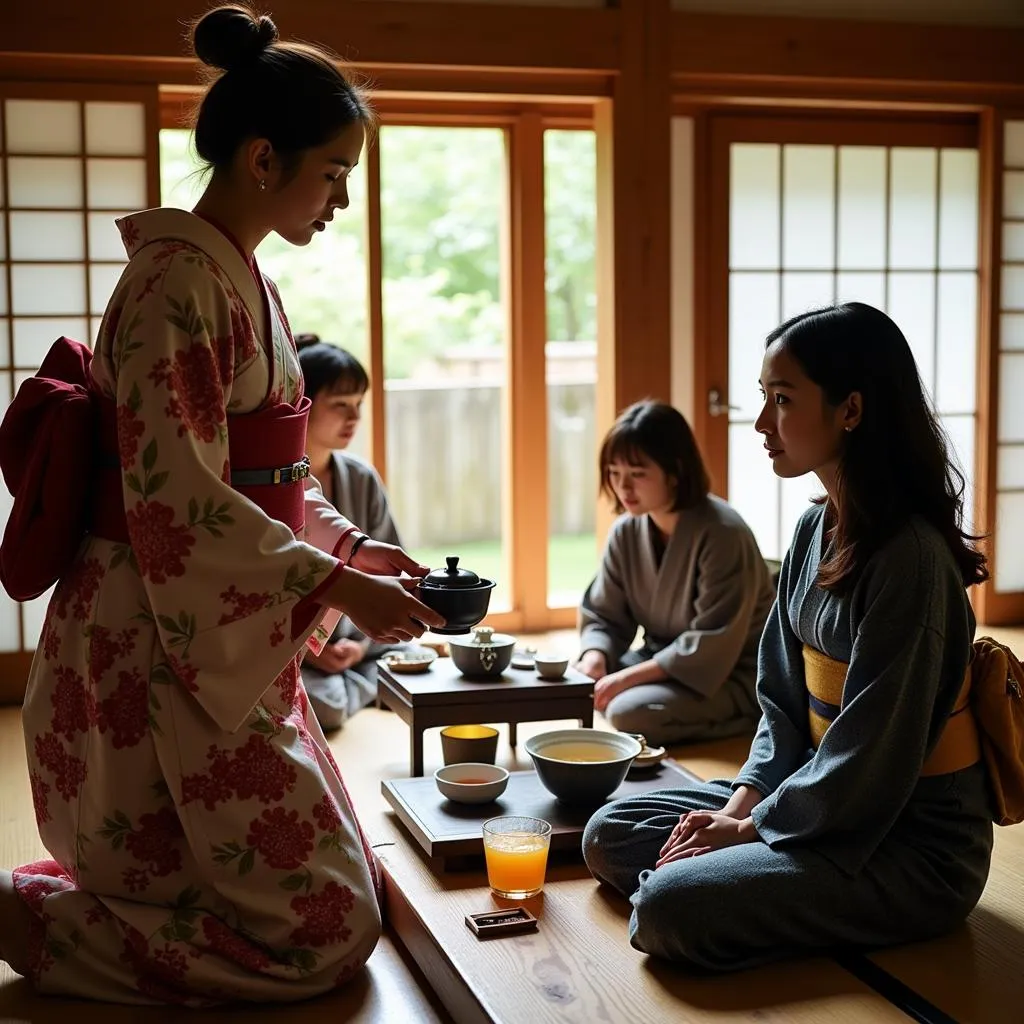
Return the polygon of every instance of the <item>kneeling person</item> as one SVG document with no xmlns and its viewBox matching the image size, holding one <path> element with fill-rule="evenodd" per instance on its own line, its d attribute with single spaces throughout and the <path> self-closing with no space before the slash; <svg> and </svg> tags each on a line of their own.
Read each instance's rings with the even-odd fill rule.
<svg viewBox="0 0 1024 1024">
<path fill-rule="evenodd" d="M 355 436 L 361 417 L 361 407 L 370 382 L 365 369 L 353 355 L 336 345 L 323 342 L 315 335 L 307 334 L 296 338 L 307 394 L 312 402 L 308 425 L 306 449 L 313 475 L 317 478 L 327 499 L 372 539 L 400 546 L 399 533 L 391 513 L 386 491 L 378 473 L 371 465 L 345 451 Z M 308 651 L 300 671 L 311 705 L 323 730 L 339 729 L 349 717 L 375 700 L 377 691 L 377 659 L 397 647 L 371 643 L 348 617 L 342 617 L 320 656 Z"/>
</svg>

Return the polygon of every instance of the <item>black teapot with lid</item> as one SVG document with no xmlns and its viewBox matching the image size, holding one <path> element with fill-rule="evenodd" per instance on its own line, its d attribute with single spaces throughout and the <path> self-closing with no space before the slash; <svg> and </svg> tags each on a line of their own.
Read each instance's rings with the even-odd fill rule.
<svg viewBox="0 0 1024 1024">
<path fill-rule="evenodd" d="M 433 570 L 423 580 L 416 591 L 417 598 L 446 618 L 446 627 L 431 630 L 444 635 L 466 634 L 486 616 L 491 594 L 496 585 L 494 581 L 481 577 L 472 571 L 459 567 L 459 557 L 450 555 L 446 560 L 446 567 Z"/>
</svg>

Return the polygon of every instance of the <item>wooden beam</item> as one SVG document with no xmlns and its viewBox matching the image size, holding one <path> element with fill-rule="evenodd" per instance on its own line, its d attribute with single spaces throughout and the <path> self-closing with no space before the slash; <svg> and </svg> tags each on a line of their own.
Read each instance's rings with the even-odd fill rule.
<svg viewBox="0 0 1024 1024">
<path fill-rule="evenodd" d="M 984 545 L 990 573 L 995 574 L 995 518 L 997 490 L 999 367 L 1000 275 L 1002 248 L 1003 119 L 998 111 L 991 111 L 981 118 L 979 148 L 979 259 L 978 348 L 975 453 L 975 499 L 973 513 L 976 522 L 990 526 Z M 974 609 L 979 623 L 990 624 L 997 615 L 998 597 L 993 579 L 974 590 L 973 598 Z"/>
<path fill-rule="evenodd" d="M 512 543 L 512 586 L 526 631 L 547 628 L 548 537 L 548 497 L 546 348 L 547 332 L 545 254 L 545 195 L 544 124 L 538 113 L 524 114 L 508 131 L 508 229 L 505 259 L 507 306 L 509 312 L 510 364 L 507 438 L 514 439 L 506 458 L 511 471 L 504 476 L 512 491 L 506 498 L 505 540 Z"/>
<path fill-rule="evenodd" d="M 985 527 L 987 535 L 983 546 L 989 560 L 988 567 L 994 578 L 972 591 L 978 623 L 991 626 L 1017 625 L 1024 621 L 1024 593 L 996 591 L 995 568 L 996 546 L 995 530 L 998 496 L 998 428 L 1000 385 L 1000 324 L 1003 221 L 1004 139 L 1005 112 L 993 110 L 982 115 L 980 126 L 979 161 L 979 280 L 978 345 L 975 506 L 975 521 Z"/>
<path fill-rule="evenodd" d="M 859 80 L 819 78 L 815 77 L 789 78 L 727 74 L 707 75 L 673 73 L 674 109 L 678 115 L 691 115 L 698 109 L 761 105 L 798 107 L 804 109 L 821 109 L 831 113 L 845 109 L 926 112 L 944 111 L 977 113 L 988 108 L 1024 105 L 1024 84 L 999 84 L 960 82 L 897 82 L 879 79 Z"/>
<path fill-rule="evenodd" d="M 694 211 L 694 264 L 692 269 L 694 293 L 693 429 L 711 479 L 713 492 L 721 497 L 728 497 L 728 415 L 712 415 L 710 390 L 719 390 L 721 402 L 728 403 L 729 243 L 729 150 L 715 119 L 706 114 L 698 117 L 695 124 Z"/>
<path fill-rule="evenodd" d="M 364 160 L 366 168 L 366 204 L 365 233 L 367 302 L 367 336 L 370 385 L 370 443 L 372 463 L 386 484 L 387 479 L 386 399 L 385 392 L 382 229 L 380 193 L 381 168 L 379 139 L 374 139 L 367 146 Z"/>
<path fill-rule="evenodd" d="M 681 11 L 672 16 L 672 72 L 678 76 L 728 75 L 734 78 L 789 80 L 811 78 L 821 80 L 954 83 L 1024 84 L 1024 28 L 951 25 L 930 25 L 790 17 L 738 16 Z"/>
<path fill-rule="evenodd" d="M 315 40 L 363 67 L 382 65 L 451 67 L 613 70 L 618 64 L 619 11 L 611 8 L 591 9 L 448 3 L 382 2 L 339 2 L 335 0 L 292 0 L 281 13 L 279 28 L 285 38 Z M 131 6 L 118 0 L 51 0 L 49 4 L 11 3 L 0 9 L 0 39 L 5 52 L 111 55 L 179 59 L 188 55 L 188 25 L 181 0 L 152 0 Z"/>
<path fill-rule="evenodd" d="M 671 401 L 671 322 L 670 209 L 671 193 L 669 0 L 622 0 L 622 62 L 611 101 L 598 101 L 595 111 L 597 154 L 597 224 L 598 372 L 596 394 L 596 436 L 601 439 L 622 409 L 638 400 L 649 397 Z M 613 519 L 607 502 L 599 503 L 595 533 L 600 546 Z"/>
<path fill-rule="evenodd" d="M 599 102 L 595 119 L 598 151 L 598 433 L 603 433 L 623 407 L 644 397 L 670 398 L 671 333 L 670 328 L 670 184 L 671 180 L 669 58 L 669 0 L 622 0 L 623 28 L 622 66 L 611 103 Z"/>
<path fill-rule="evenodd" d="M 614 73 L 609 71 L 560 69 L 555 70 L 483 68 L 411 67 L 377 64 L 366 67 L 353 63 L 350 68 L 358 75 L 364 75 L 373 97 L 385 96 L 400 99 L 410 96 L 422 100 L 450 98 L 453 94 L 467 99 L 534 102 L 561 104 L 584 103 L 597 97 L 611 95 Z M 41 54 L 2 51 L 0 55 L 0 79 L 155 84 L 167 87 L 199 90 L 202 66 L 196 61 L 182 58 Z"/>
<path fill-rule="evenodd" d="M 526 111 L 540 115 L 546 127 L 584 129 L 593 128 L 593 100 L 555 103 L 542 98 L 482 97 L 453 96 L 440 94 L 428 97 L 421 94 L 400 96 L 371 92 L 371 104 L 381 123 L 387 125 L 445 126 L 458 127 L 477 125 L 505 127 L 515 124 L 520 115 Z M 163 128 L 190 128 L 203 93 L 199 88 L 172 87 L 160 89 L 160 123 Z"/>
</svg>

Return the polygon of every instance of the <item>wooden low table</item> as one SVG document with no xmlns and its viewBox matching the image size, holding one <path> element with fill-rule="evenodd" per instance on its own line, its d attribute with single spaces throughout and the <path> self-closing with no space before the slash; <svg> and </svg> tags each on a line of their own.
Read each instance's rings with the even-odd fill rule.
<svg viewBox="0 0 1024 1024">
<path fill-rule="evenodd" d="M 484 859 L 482 825 L 488 819 L 503 815 L 527 816 L 547 821 L 552 825 L 551 851 L 568 850 L 580 854 L 582 836 L 587 822 L 600 805 L 583 806 L 569 805 L 558 800 L 545 788 L 534 770 L 511 772 L 505 793 L 493 802 L 469 805 L 452 802 L 440 794 L 432 778 L 417 777 L 382 781 L 382 793 L 412 837 L 437 866 L 445 868 L 458 863 L 462 866 L 471 858 Z M 630 772 L 624 781 L 604 803 L 661 789 L 682 787 L 700 781 L 699 777 L 672 760 L 667 760 L 652 770 Z"/>
<path fill-rule="evenodd" d="M 561 681 L 542 680 L 534 670 L 509 669 L 498 679 L 473 680 L 463 677 L 450 658 L 437 658 L 429 671 L 421 674 L 394 673 L 384 660 L 378 662 L 378 700 L 410 726 L 410 775 L 423 776 L 423 733 L 428 728 L 489 722 L 508 723 L 510 745 L 516 747 L 516 727 L 518 723 L 576 718 L 583 727 L 593 727 L 594 681 L 571 667 Z"/>
</svg>

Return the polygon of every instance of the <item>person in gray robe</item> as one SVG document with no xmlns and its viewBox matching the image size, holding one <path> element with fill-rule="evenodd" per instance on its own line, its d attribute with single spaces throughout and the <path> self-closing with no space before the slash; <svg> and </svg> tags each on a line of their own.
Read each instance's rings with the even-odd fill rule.
<svg viewBox="0 0 1024 1024">
<path fill-rule="evenodd" d="M 594 815 L 585 829 L 583 852 L 592 874 L 632 900 L 629 940 L 636 949 L 709 971 L 750 967 L 780 958 L 847 947 L 876 947 L 936 936 L 961 923 L 979 900 L 987 879 L 992 847 L 992 802 L 977 740 L 935 768 L 936 754 L 950 737 L 970 658 L 975 622 L 965 587 L 988 578 L 984 558 L 961 528 L 963 481 L 948 458 L 903 334 L 883 313 L 857 303 L 796 317 L 771 335 L 761 378 L 767 401 L 757 424 L 780 477 L 816 471 L 829 497 L 803 514 L 780 572 L 779 593 L 760 646 L 757 691 L 762 715 L 749 757 L 736 777 L 611 802 Z M 841 672 L 832 706 L 815 696 L 822 661 Z"/>
<path fill-rule="evenodd" d="M 384 484 L 372 466 L 344 450 L 352 440 L 360 420 L 362 402 L 370 382 L 364 368 L 349 352 L 307 333 L 296 338 L 307 394 L 312 400 L 306 446 L 312 470 L 330 502 L 371 539 L 401 546 L 400 535 L 391 512 Z M 340 728 L 348 718 L 377 698 L 377 660 L 388 652 L 402 649 L 407 645 L 389 646 L 371 642 L 346 616 L 341 617 L 320 657 L 308 652 L 300 670 L 311 706 L 325 732 Z"/>
<path fill-rule="evenodd" d="M 624 514 L 612 526 L 598 573 L 584 595 L 580 608 L 581 656 L 577 666 L 597 680 L 596 704 L 613 726 L 622 731 L 642 734 L 653 746 L 753 733 L 759 714 L 754 690 L 758 642 L 774 596 L 770 573 L 749 527 L 729 504 L 708 493 L 707 476 L 689 427 L 679 411 L 661 403 L 643 402 L 623 412 L 604 442 L 600 461 L 603 487 Z M 631 649 L 639 628 L 643 631 L 642 647 Z"/>
</svg>

